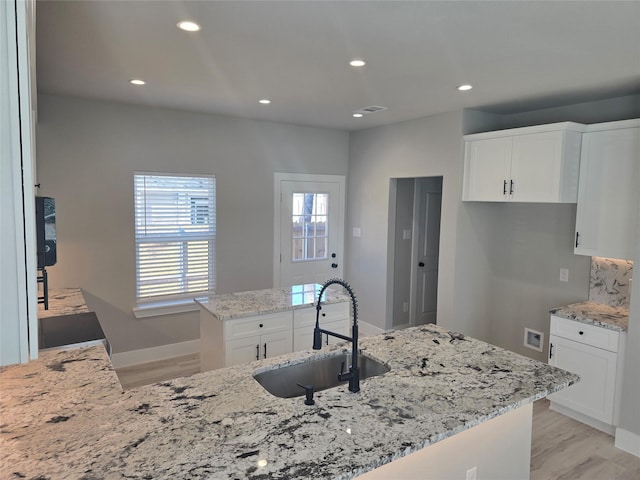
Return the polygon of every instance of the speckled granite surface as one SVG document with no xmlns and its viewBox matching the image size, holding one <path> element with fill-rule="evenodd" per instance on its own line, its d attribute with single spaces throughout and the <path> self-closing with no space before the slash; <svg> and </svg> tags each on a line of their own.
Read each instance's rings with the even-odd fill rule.
<svg viewBox="0 0 640 480">
<path fill-rule="evenodd" d="M 301 285 L 288 288 L 258 290 L 216 295 L 195 299 L 198 303 L 221 320 L 264 314 L 280 312 L 293 309 L 309 307 L 317 302 L 317 298 L 321 285 L 312 284 L 310 285 Z M 321 303 L 328 304 L 350 301 L 349 297 L 338 288 L 331 286 L 325 290 L 325 298 Z"/>
<path fill-rule="evenodd" d="M 590 301 L 586 301 L 565 306 L 551 309 L 549 313 L 563 318 L 575 320 L 585 323 L 623 332 L 627 331 L 629 319 L 629 310 L 621 307 L 615 307 Z"/>
<path fill-rule="evenodd" d="M 347 350 L 338 344 L 318 352 L 308 351 L 210 372 L 123 392 L 102 347 L 45 353 L 40 360 L 27 365 L 4 368 L 0 375 L 2 479 L 32 478 L 67 479 L 348 479 L 568 386 L 578 380 L 575 375 L 482 342 L 430 325 L 364 338 L 361 342 L 363 352 L 391 366 L 391 372 L 363 381 L 359 394 L 348 393 L 345 385 L 317 393 L 315 406 L 305 406 L 302 399 L 281 399 L 268 394 L 252 377 L 252 372 L 284 363 L 296 363 L 311 355 L 330 355 Z"/>
<path fill-rule="evenodd" d="M 631 261 L 597 257 L 592 257 L 591 265 L 590 280 L 589 301 L 605 304 L 616 307 L 629 308 L 631 292 L 631 280 L 633 276 L 633 262 Z"/>
<path fill-rule="evenodd" d="M 46 311 L 43 304 L 38 304 L 38 318 L 44 318 L 89 312 L 80 288 L 64 288 L 62 289 L 49 289 L 48 295 L 49 299 L 49 307 Z"/>
</svg>

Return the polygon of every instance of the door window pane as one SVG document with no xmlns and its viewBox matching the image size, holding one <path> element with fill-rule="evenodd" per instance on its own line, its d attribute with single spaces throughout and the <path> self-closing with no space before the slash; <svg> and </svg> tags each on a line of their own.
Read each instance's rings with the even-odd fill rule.
<svg viewBox="0 0 640 480">
<path fill-rule="evenodd" d="M 306 193 L 293 193 L 292 212 L 292 261 L 305 261 L 323 259 L 327 259 L 328 241 L 328 193 Z"/>
</svg>

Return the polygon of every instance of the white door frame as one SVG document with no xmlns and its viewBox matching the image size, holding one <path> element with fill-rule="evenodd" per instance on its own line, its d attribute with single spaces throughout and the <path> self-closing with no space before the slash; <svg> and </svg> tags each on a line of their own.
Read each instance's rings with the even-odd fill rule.
<svg viewBox="0 0 640 480">
<path fill-rule="evenodd" d="M 273 288 L 281 287 L 280 256 L 281 228 L 281 182 L 286 181 L 315 182 L 331 182 L 340 184 L 339 207 L 339 218 L 338 223 L 340 227 L 338 234 L 338 259 L 345 266 L 344 251 L 345 209 L 345 190 L 346 180 L 344 175 L 304 174 L 280 173 L 276 172 L 274 175 L 274 231 L 273 254 Z"/>
</svg>

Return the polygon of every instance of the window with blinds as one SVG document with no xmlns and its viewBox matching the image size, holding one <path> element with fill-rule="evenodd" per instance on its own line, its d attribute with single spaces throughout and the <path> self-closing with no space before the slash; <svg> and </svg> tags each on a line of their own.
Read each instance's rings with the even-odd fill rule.
<svg viewBox="0 0 640 480">
<path fill-rule="evenodd" d="M 216 235 L 215 176 L 190 176 L 135 172 L 134 179 L 136 258 L 136 282 L 138 303 L 192 297 L 198 294 L 215 291 L 215 239 Z"/>
</svg>

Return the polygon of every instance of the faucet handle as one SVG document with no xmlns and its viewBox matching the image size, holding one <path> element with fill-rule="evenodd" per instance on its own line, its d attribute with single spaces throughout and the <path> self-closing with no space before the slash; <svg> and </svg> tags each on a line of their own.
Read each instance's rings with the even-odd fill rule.
<svg viewBox="0 0 640 480">
<path fill-rule="evenodd" d="M 304 401 L 305 405 L 313 405 L 315 404 L 315 400 L 313 399 L 314 391 L 314 386 L 310 384 L 305 386 L 306 385 L 296 384 L 305 390 L 306 397 Z"/>
</svg>

